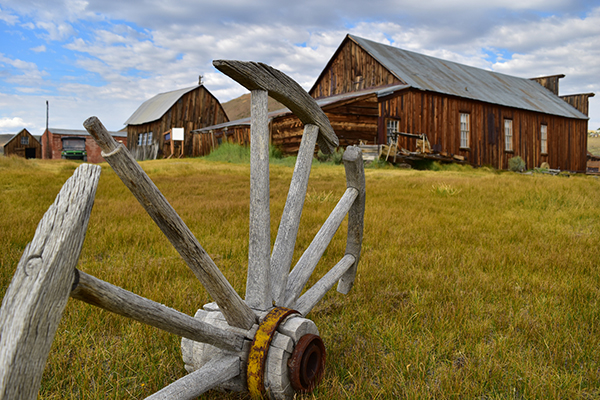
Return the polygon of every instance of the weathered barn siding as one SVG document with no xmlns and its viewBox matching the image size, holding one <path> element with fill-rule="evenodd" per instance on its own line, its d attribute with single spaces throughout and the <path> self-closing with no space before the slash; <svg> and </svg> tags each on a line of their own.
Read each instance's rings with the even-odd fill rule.
<svg viewBox="0 0 600 400">
<path fill-rule="evenodd" d="M 517 109 L 429 92 L 425 92 L 411 89 L 402 91 L 381 99 L 380 108 L 381 115 L 379 135 L 379 143 L 385 143 L 385 121 L 389 119 L 399 120 L 398 131 L 416 134 L 425 133 L 432 146 L 437 145 L 442 151 L 463 156 L 472 165 L 488 165 L 501 169 L 508 169 L 508 159 L 518 155 L 526 162 L 527 168 L 539 167 L 542 162 L 548 162 L 550 167 L 574 171 L 586 171 L 587 120 L 572 119 Z M 470 149 L 460 148 L 460 113 L 470 114 Z M 513 151 L 505 151 L 504 122 L 505 118 L 513 121 Z M 401 136 L 397 139 L 399 146 L 412 151 L 416 150 L 416 140 Z M 547 125 L 547 154 L 541 154 L 541 124 Z"/>
<path fill-rule="evenodd" d="M 230 143 L 234 143 L 246 146 L 250 145 L 250 125 L 241 125 L 237 126 L 233 126 L 221 129 L 215 129 L 208 131 L 194 133 L 193 138 L 193 151 L 195 156 L 203 156 L 207 155 L 212 151 L 217 149 L 221 144 L 226 142 Z"/>
<path fill-rule="evenodd" d="M 42 158 L 42 145 L 27 129 L 23 129 L 4 145 L 4 155 L 7 156 L 14 155 L 25 158 Z"/>
<path fill-rule="evenodd" d="M 555 75 L 535 78 L 531 78 L 531 80 L 535 81 L 550 91 L 557 96 L 559 95 L 559 80 L 565 77 L 564 73 L 563 74 Z"/>
<path fill-rule="evenodd" d="M 338 50 L 334 55 L 322 73 L 309 93 L 312 97 L 317 98 L 327 97 L 360 90 L 394 84 L 404 83 L 382 65 L 353 41 L 347 40 Z"/>
<path fill-rule="evenodd" d="M 572 95 L 560 96 L 560 98 L 587 116 L 589 116 L 589 98 L 594 97 L 595 93 L 586 93 L 582 94 L 576 94 Z"/>
<path fill-rule="evenodd" d="M 164 133 L 175 127 L 184 128 L 184 156 L 199 156 L 199 147 L 194 145 L 192 130 L 229 121 L 226 114 L 218 100 L 203 86 L 199 86 L 194 89 L 182 95 L 168 111 L 157 120 L 137 125 L 127 125 L 128 149 L 140 159 L 151 158 L 154 152 L 158 158 L 170 156 L 165 151 L 170 152 L 170 146 L 164 146 Z M 138 146 L 140 136 L 147 133 L 151 133 L 152 142 Z M 150 151 L 145 147 L 152 147 Z"/>
</svg>

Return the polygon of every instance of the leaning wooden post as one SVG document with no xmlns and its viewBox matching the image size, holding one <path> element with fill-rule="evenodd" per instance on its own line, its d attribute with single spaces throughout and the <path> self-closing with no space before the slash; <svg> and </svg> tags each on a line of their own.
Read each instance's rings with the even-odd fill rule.
<svg viewBox="0 0 600 400">
<path fill-rule="evenodd" d="M 36 399 L 44 368 L 58 324 L 68 300 L 73 282 L 73 272 L 79 258 L 93 204 L 101 168 L 90 164 L 84 164 L 76 169 L 72 177 L 67 181 L 39 224 L 32 242 L 27 245 L 10 285 L 4 297 L 0 311 L 0 399 L 6 400 L 19 399 Z"/>
<path fill-rule="evenodd" d="M 343 294 L 347 294 L 353 286 L 361 253 L 363 234 L 365 204 L 366 198 L 366 192 L 364 168 L 362 156 L 362 152 L 358 146 L 349 146 L 344 153 L 343 158 L 346 173 L 347 187 L 351 187 L 358 190 L 358 196 L 348 213 L 348 233 L 347 238 L 346 253 L 354 256 L 355 262 L 342 277 L 339 282 L 337 290 Z"/>
<path fill-rule="evenodd" d="M 258 89 L 251 92 L 251 170 L 250 193 L 249 242 L 247 281 L 245 300 L 250 307 L 260 310 L 268 310 L 272 305 L 269 281 L 270 247 L 270 204 L 269 165 L 269 135 L 267 110 L 268 112 L 268 91 Z"/>
<path fill-rule="evenodd" d="M 102 149 L 102 155 L 163 232 L 190 268 L 219 306 L 230 325 L 245 329 L 251 329 L 257 318 L 255 314 L 236 292 L 180 217 L 125 147 L 113 139 L 99 120 L 95 117 L 90 117 L 84 122 L 84 126 L 93 137 Z"/>
</svg>

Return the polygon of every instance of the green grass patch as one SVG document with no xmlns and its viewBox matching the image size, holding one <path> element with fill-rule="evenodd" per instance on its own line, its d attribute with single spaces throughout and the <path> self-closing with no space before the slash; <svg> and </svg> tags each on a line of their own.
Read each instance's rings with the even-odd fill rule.
<svg viewBox="0 0 600 400">
<path fill-rule="evenodd" d="M 314 393 L 301 399 L 544 399 L 548 398 L 587 399 L 600 397 L 600 246 L 599 179 L 577 175 L 569 178 L 539 174 L 529 176 L 462 167 L 448 170 L 424 171 L 376 168 L 366 170 L 367 196 L 363 250 L 355 286 L 346 297 L 332 290 L 309 315 L 319 328 L 328 352 L 324 380 Z M 45 369 L 39 399 L 67 399 L 144 398 L 185 374 L 177 337 L 70 299 L 63 316 Z M 191 315 L 211 299 L 157 227 L 108 166 L 104 165 L 78 269 Z M 206 159 L 154 160 L 140 163 L 240 294 L 245 293 L 248 235 L 249 164 Z M 0 205 L 4 213 L 0 221 L 0 298 L 4 295 L 26 243 L 32 239 L 38 222 L 79 162 L 27 160 L 0 157 Z M 297 261 L 346 189 L 343 166 L 314 164 L 293 261 Z M 271 238 L 275 238 L 293 168 L 271 164 Z M 346 222 L 342 224 L 308 284 L 313 284 L 344 255 Z M 210 392 L 203 399 L 248 398 L 244 395 Z"/>
</svg>

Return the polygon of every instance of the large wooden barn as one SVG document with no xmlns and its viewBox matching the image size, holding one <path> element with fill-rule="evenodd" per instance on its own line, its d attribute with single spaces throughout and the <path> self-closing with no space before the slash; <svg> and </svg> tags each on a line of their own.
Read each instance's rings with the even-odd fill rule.
<svg viewBox="0 0 600 400">
<path fill-rule="evenodd" d="M 144 102 L 131 116 L 125 123 L 127 127 L 128 148 L 138 160 L 151 159 L 173 156 L 193 156 L 200 155 L 198 147 L 194 147 L 192 130 L 211 125 L 219 124 L 228 121 L 227 115 L 218 100 L 201 84 L 195 86 L 159 94 Z M 183 140 L 172 140 L 173 136 L 171 130 L 174 128 L 183 128 Z"/>
<path fill-rule="evenodd" d="M 35 158 L 42 158 L 42 146 L 38 140 L 26 129 L 23 129 L 11 138 L 4 146 L 4 155 L 7 156 L 14 155 L 28 159 Z"/>
<path fill-rule="evenodd" d="M 351 35 L 347 35 L 322 72 L 309 92 L 322 105 L 343 145 L 365 142 L 379 144 L 397 141 L 398 147 L 412 151 L 416 150 L 417 142 L 411 135 L 426 135 L 431 147 L 447 154 L 453 154 L 476 166 L 487 165 L 506 170 L 510 158 L 519 155 L 530 169 L 546 162 L 553 168 L 582 172 L 586 170 L 588 103 L 592 93 L 558 97 L 558 80 L 565 75 L 528 79 L 516 77 L 464 65 L 404 50 Z M 273 145 L 279 145 L 285 151 L 294 153 L 298 148 L 303 128 L 296 117 L 284 112 L 274 114 L 271 123 L 271 137 Z M 246 121 L 235 121 L 214 129 L 204 128 L 198 134 L 219 137 L 226 130 L 242 130 Z"/>
</svg>

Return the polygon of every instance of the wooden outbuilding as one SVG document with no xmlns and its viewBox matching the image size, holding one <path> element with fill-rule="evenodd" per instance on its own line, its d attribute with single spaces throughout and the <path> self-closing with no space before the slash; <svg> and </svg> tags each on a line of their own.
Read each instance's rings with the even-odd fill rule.
<svg viewBox="0 0 600 400">
<path fill-rule="evenodd" d="M 86 161 L 90 163 L 100 163 L 105 161 L 101 154 L 101 149 L 91 135 L 85 130 L 80 130 L 53 128 L 48 128 L 41 137 L 42 149 L 42 159 L 59 159 L 63 158 L 61 154 L 63 149 L 63 139 L 72 138 L 81 138 L 85 139 L 85 143 Z M 123 131 L 112 131 L 108 133 L 117 141 L 127 146 L 127 132 Z"/>
<path fill-rule="evenodd" d="M 440 59 L 386 45 L 348 34 L 308 92 L 322 105 L 340 139 L 340 145 L 364 143 L 375 144 L 396 143 L 398 148 L 411 152 L 418 150 L 416 136 L 426 137 L 433 151 L 447 154 L 476 166 L 488 165 L 500 169 L 507 169 L 509 158 L 520 156 L 529 168 L 537 167 L 546 162 L 554 169 L 584 172 L 586 168 L 588 109 L 588 100 L 594 93 L 558 97 L 559 81 L 564 75 L 528 79 L 511 76 Z M 302 132 L 301 123 L 288 112 L 273 113 L 271 124 L 271 142 L 287 152 L 297 152 Z M 198 133 L 218 137 L 225 130 L 242 129 L 244 121 L 234 121 L 217 129 L 205 128 Z"/>
<path fill-rule="evenodd" d="M 159 94 L 144 102 L 125 123 L 127 127 L 128 148 L 138 160 L 162 158 L 173 156 L 195 156 L 200 155 L 198 146 L 193 143 L 192 130 L 229 121 L 221 104 L 201 83 L 195 86 Z M 175 140 L 171 132 L 172 128 L 183 128 L 183 140 Z"/>
<path fill-rule="evenodd" d="M 4 146 L 4 155 L 7 156 L 14 155 L 28 159 L 35 158 L 42 158 L 42 146 L 38 140 L 26 129 L 22 129 L 19 133 L 13 136 Z"/>
</svg>

